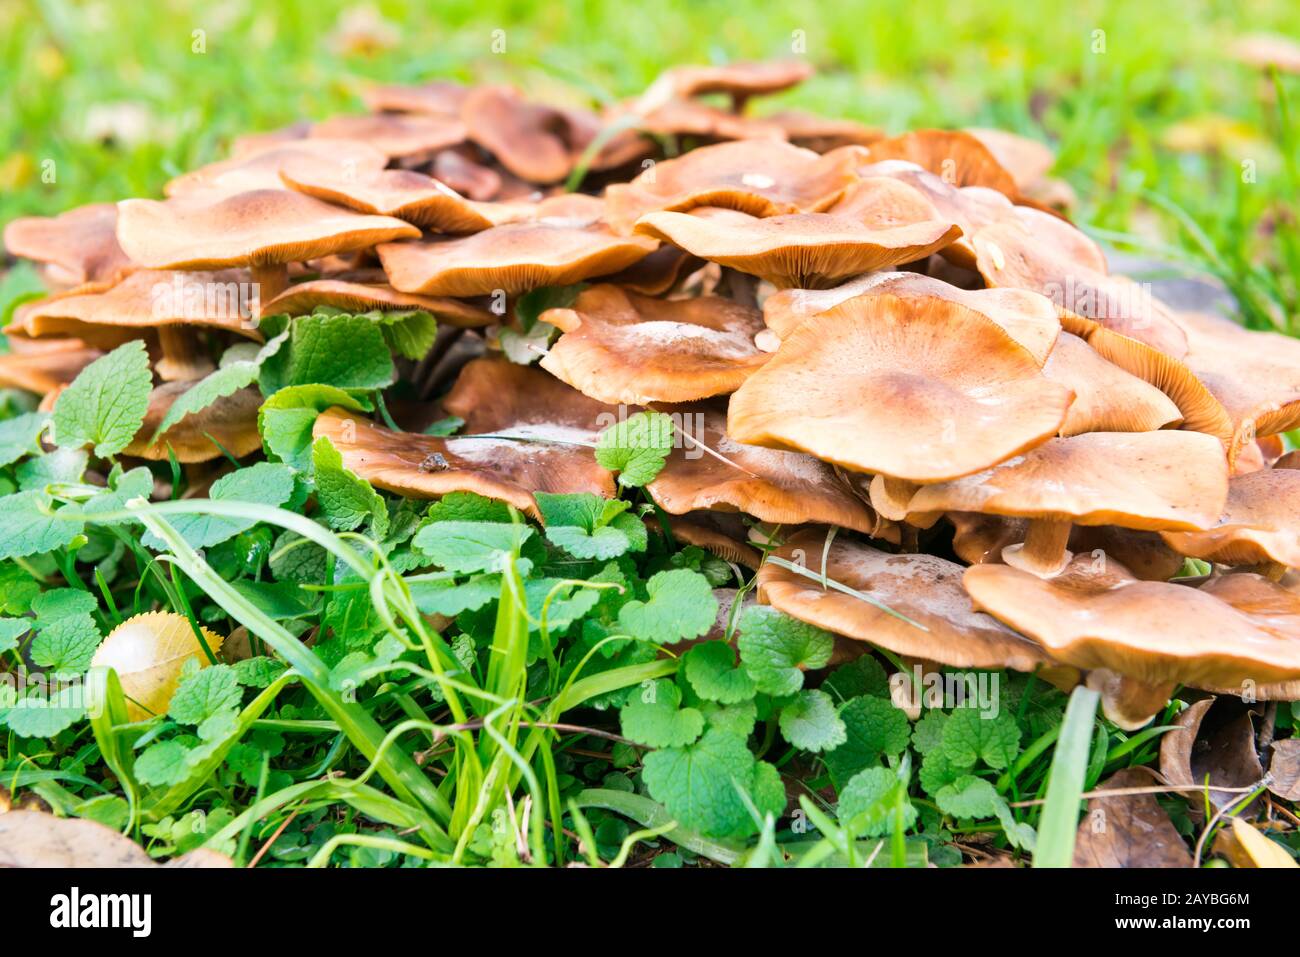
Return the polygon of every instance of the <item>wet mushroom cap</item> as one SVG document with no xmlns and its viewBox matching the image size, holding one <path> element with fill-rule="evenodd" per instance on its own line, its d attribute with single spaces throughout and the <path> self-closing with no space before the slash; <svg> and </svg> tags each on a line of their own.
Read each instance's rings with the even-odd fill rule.
<svg viewBox="0 0 1300 957">
<path fill-rule="evenodd" d="M 977 139 L 1012 177 L 1018 191 L 1023 192 L 1044 179 L 1055 163 L 1055 157 L 1050 148 L 1036 140 L 994 128 L 968 127 L 963 132 Z"/>
<path fill-rule="evenodd" d="M 367 248 L 378 243 L 420 235 L 417 227 L 389 217 L 361 215 L 289 190 L 256 190 L 207 202 L 199 198 L 158 201 L 135 199 L 119 202 L 118 237 L 132 258 L 146 267 L 161 269 L 215 269 L 299 262 L 340 252 Z"/>
<path fill-rule="evenodd" d="M 500 357 L 471 360 L 461 371 L 453 387 L 443 401 L 443 407 L 449 414 L 465 419 L 465 431 L 471 433 L 490 433 L 519 428 L 533 428 L 567 434 L 576 441 L 594 441 L 600 431 L 617 420 L 619 410 L 588 397 L 535 367 L 517 364 Z M 594 459 L 590 448 L 585 453 Z"/>
<path fill-rule="evenodd" d="M 1226 504 L 1217 523 L 1203 531 L 1163 533 L 1165 541 L 1183 555 L 1221 564 L 1235 565 L 1274 562 L 1287 566 L 1300 567 L 1300 471 L 1286 468 L 1261 470 L 1233 477 L 1230 481 Z"/>
<path fill-rule="evenodd" d="M 727 437 L 725 405 L 716 402 L 657 408 L 673 416 L 679 430 L 689 435 L 673 448 L 660 474 L 645 487 L 656 503 L 667 512 L 682 516 L 696 510 L 740 511 L 772 524 L 793 525 L 816 523 L 836 525 L 870 534 L 878 524 L 875 514 L 830 467 L 809 455 L 744 445 Z M 700 442 L 716 456 L 699 447 Z"/>
<path fill-rule="evenodd" d="M 1221 445 L 1213 437 L 1194 432 L 1164 430 L 1134 433 L 1087 433 L 1067 438 L 1055 438 L 987 470 L 950 481 L 918 487 L 906 507 L 911 514 L 963 511 L 1094 525 L 1114 525 L 1143 530 L 1191 530 L 1207 528 L 1216 522 L 1228 495 L 1227 465 Z"/>
<path fill-rule="evenodd" d="M 119 212 L 114 204 L 94 204 L 73 209 L 54 217 L 29 217 L 14 219 L 5 226 L 3 237 L 4 246 L 10 255 L 29 259 L 46 265 L 49 278 L 62 284 L 75 287 L 90 283 L 104 289 L 121 280 L 137 267 L 119 244 L 116 231 Z"/>
<path fill-rule="evenodd" d="M 733 391 L 771 357 L 756 346 L 753 338 L 765 328 L 758 310 L 715 296 L 669 300 L 644 296 L 604 283 L 583 291 L 569 308 L 549 309 L 539 317 L 564 332 L 541 360 L 542 367 L 561 380 L 595 399 L 612 404 L 643 404 L 653 402 L 685 402 Z"/>
<path fill-rule="evenodd" d="M 1019 192 L 1015 179 L 981 140 L 969 132 L 926 129 L 913 131 L 874 143 L 869 148 L 871 162 L 901 160 L 914 163 L 959 188 L 977 186 L 993 189 L 1011 198 L 1018 196 Z"/>
<path fill-rule="evenodd" d="M 728 431 L 737 441 L 806 452 L 849 469 L 916 481 L 936 482 L 980 471 L 1042 443 L 1060 429 L 1073 396 L 1067 389 L 1042 377 L 1033 356 L 993 321 L 961 305 L 940 299 L 906 300 L 888 294 L 850 300 L 801 324 L 782 344 L 771 360 L 744 383 L 731 400 Z"/>
<path fill-rule="evenodd" d="M 1209 686 L 1240 685 L 1243 681 L 1272 682 L 1300 678 L 1300 634 L 1278 630 L 1266 617 L 1246 612 L 1203 590 L 1163 582 L 1139 581 L 1113 560 L 1098 572 L 1090 556 L 1077 556 L 1063 573 L 1048 580 L 1006 565 L 985 564 L 968 567 L 962 581 L 976 606 L 1038 642 L 1051 656 L 1078 667 L 1107 669 L 1152 686 L 1170 682 Z"/>
<path fill-rule="evenodd" d="M 265 315 L 284 314 L 294 316 L 309 314 L 319 306 L 327 306 L 351 312 L 422 310 L 431 313 L 441 323 L 468 328 L 485 326 L 499 320 L 488 309 L 462 300 L 402 293 L 385 284 L 358 283 L 340 280 L 319 279 L 293 285 L 262 307 Z"/>
<path fill-rule="evenodd" d="M 964 668 L 1007 668 L 1025 672 L 1054 662 L 1040 647 L 974 608 L 962 586 L 962 566 L 926 554 L 891 554 L 848 539 L 842 533 L 833 540 L 823 565 L 826 531 L 811 528 L 797 533 L 772 554 L 806 569 L 809 575 L 802 575 L 771 562 L 764 563 L 757 576 L 760 600 L 795 618 L 840 635 L 877 645 L 902 655 Z M 891 615 L 863 599 L 833 587 L 823 587 L 819 579 L 824 569 L 827 579 L 869 596 L 924 627 L 927 631 Z"/>
<path fill-rule="evenodd" d="M 600 224 L 543 221 L 506 224 L 461 238 L 409 243 L 382 243 L 376 249 L 393 286 L 402 291 L 432 295 L 461 296 L 489 295 L 499 290 L 512 295 L 540 287 L 566 285 L 627 268 L 654 251 L 658 244 L 647 237 L 619 237 Z"/>
</svg>

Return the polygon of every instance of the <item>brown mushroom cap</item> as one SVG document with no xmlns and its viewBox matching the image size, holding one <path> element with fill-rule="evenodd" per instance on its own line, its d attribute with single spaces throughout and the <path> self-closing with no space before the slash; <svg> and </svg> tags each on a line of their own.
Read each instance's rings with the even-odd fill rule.
<svg viewBox="0 0 1300 957">
<path fill-rule="evenodd" d="M 744 540 L 743 536 L 738 538 L 712 525 L 700 520 L 708 517 L 697 515 L 691 518 L 664 515 L 671 533 L 676 541 L 689 545 L 694 545 L 728 562 L 733 562 L 752 569 L 760 568 L 762 560 L 762 553 Z M 652 533 L 662 531 L 656 516 L 646 516 L 645 523 Z"/>
<path fill-rule="evenodd" d="M 466 125 L 457 118 L 429 115 L 408 115 L 387 113 L 335 117 L 314 125 L 309 133 L 312 139 L 351 140 L 363 142 L 390 158 L 402 158 L 430 154 L 464 142 L 467 135 Z"/>
<path fill-rule="evenodd" d="M 349 140 L 301 139 L 278 144 L 273 143 L 226 160 L 207 165 L 171 180 L 164 188 L 165 196 L 173 198 L 205 193 L 229 195 L 253 190 L 285 188 L 280 177 L 281 170 L 291 165 L 303 170 L 310 170 L 313 176 L 364 177 L 381 170 L 388 164 L 385 154 L 364 142 Z"/>
<path fill-rule="evenodd" d="M 1040 367 L 1045 363 L 1061 331 L 1056 309 L 1045 297 L 1028 291 L 1012 289 L 965 290 L 937 279 L 906 271 L 871 273 L 827 290 L 787 289 L 773 294 L 763 302 L 764 322 L 784 340 L 803 321 L 856 297 L 886 294 L 903 299 L 937 298 L 957 303 L 983 315 L 1000 325 L 1008 334 L 1031 353 Z"/>
<path fill-rule="evenodd" d="M 686 99 L 713 93 L 724 93 L 737 97 L 771 94 L 794 87 L 812 75 L 814 69 L 804 61 L 796 60 L 758 62 L 740 62 L 717 66 L 681 66 L 670 69 L 661 74 L 643 96 L 648 99 L 675 97 Z"/>
<path fill-rule="evenodd" d="M 786 339 L 770 362 L 747 380 L 731 399 L 728 430 L 737 441 L 803 451 L 850 469 L 933 483 L 975 472 L 1019 454 L 1056 434 L 1065 418 L 1073 393 L 1041 376 L 1033 356 L 991 320 L 961 305 L 940 299 L 909 300 L 886 294 L 851 300 L 804 322 Z"/>
<path fill-rule="evenodd" d="M 866 601 L 769 562 L 760 567 L 757 580 L 760 600 L 795 618 L 847 637 L 881 646 L 899 654 L 962 668 L 1009 668 L 1025 672 L 1054 662 L 1034 643 L 1022 637 L 990 616 L 975 610 L 962 586 L 962 567 L 938 557 L 921 554 L 890 554 L 839 536 L 832 541 L 824 567 L 826 578 L 872 597 L 927 629 L 900 620 Z M 814 576 L 822 575 L 826 531 L 808 528 L 795 534 L 774 555 L 806 568 Z"/>
<path fill-rule="evenodd" d="M 11 351 L 0 353 L 0 388 L 22 390 L 45 396 L 72 382 L 83 368 L 103 355 L 103 351 L 93 348 L 76 338 L 33 340 L 9 331 L 7 335 Z"/>
<path fill-rule="evenodd" d="M 110 348 L 147 330 L 171 326 L 188 326 L 217 329 L 260 341 L 239 289 L 251 279 L 246 271 L 194 272 L 140 270 L 104 292 L 55 296 L 35 303 L 15 314 L 15 325 L 31 337 L 74 336 L 99 347 Z"/>
<path fill-rule="evenodd" d="M 902 160 L 915 163 L 955 187 L 979 186 L 995 190 L 1011 198 L 1017 198 L 1019 191 L 1015 179 L 981 140 L 969 132 L 922 129 L 876 142 L 869 147 L 871 161 Z"/>
<path fill-rule="evenodd" d="M 1227 565 L 1278 563 L 1293 567 L 1300 566 L 1300 471 L 1284 468 L 1259 470 L 1230 479 L 1226 504 L 1217 523 L 1204 531 L 1162 533 L 1166 542 L 1183 555 Z"/>
<path fill-rule="evenodd" d="M 197 383 L 192 382 L 167 382 L 153 389 L 144 421 L 135 438 L 124 450 L 124 454 L 156 461 L 169 460 L 169 446 L 180 463 L 206 462 L 221 457 L 227 452 L 239 459 L 263 447 L 257 425 L 257 414 L 263 398 L 255 387 L 242 389 L 186 416 L 170 428 L 154 444 L 149 442 L 176 400 Z"/>
<path fill-rule="evenodd" d="M 308 138 L 312 126 L 311 122 L 303 120 L 274 130 L 240 135 L 232 141 L 231 158 L 246 157 L 265 150 Z"/>
<path fill-rule="evenodd" d="M 486 201 L 498 198 L 503 188 L 503 179 L 498 171 L 478 161 L 459 149 L 440 151 L 435 157 L 432 166 L 432 175 L 458 193 L 474 201 Z"/>
<path fill-rule="evenodd" d="M 364 176 L 289 164 L 281 172 L 282 181 L 291 189 L 363 213 L 395 217 L 437 232 L 450 233 L 471 233 L 506 223 L 532 218 L 536 206 L 524 203 L 479 203 L 466 199 L 436 179 L 411 170 L 379 170 Z"/>
<path fill-rule="evenodd" d="M 359 215 L 305 195 L 286 190 L 258 190 L 206 201 L 199 197 L 161 202 L 139 199 L 119 202 L 118 236 L 124 248 L 140 265 L 156 269 L 220 269 L 235 266 L 261 266 L 304 261 L 334 253 L 368 248 L 378 243 L 420 235 L 416 226 L 388 217 Z"/>
<path fill-rule="evenodd" d="M 680 430 L 689 435 L 672 450 L 661 473 L 645 487 L 658 505 L 666 511 L 681 516 L 696 510 L 740 511 L 773 524 L 826 523 L 872 534 L 878 523 L 876 515 L 830 467 L 809 455 L 767 449 L 734 442 L 726 433 L 726 406 L 715 402 L 658 408 L 672 415 Z M 695 443 L 701 443 L 717 456 L 710 454 Z"/>
<path fill-rule="evenodd" d="M 822 156 L 778 140 L 769 139 L 716 144 L 693 150 L 677 158 L 657 163 L 626 184 L 613 184 L 606 190 L 607 219 L 619 231 L 630 231 L 638 218 L 651 211 L 687 212 L 699 206 L 715 206 L 761 216 L 820 211 L 835 202 L 855 179 L 862 150 L 849 147 Z"/>
<path fill-rule="evenodd" d="M 1060 432 L 1063 437 L 1087 432 L 1140 432 L 1178 426 L 1183 418 L 1176 404 L 1160 390 L 1103 358 L 1082 339 L 1064 331 L 1059 337 L 1043 368 L 1043 376 L 1070 389 L 1076 395 Z"/>
<path fill-rule="evenodd" d="M 293 316 L 308 314 L 323 305 L 352 312 L 403 310 L 422 310 L 431 313 L 439 322 L 463 328 L 481 327 L 499 321 L 489 310 L 469 302 L 449 298 L 424 296 L 400 292 L 385 284 L 365 284 L 340 280 L 322 279 L 292 285 L 272 301 L 263 304 L 263 315 L 283 314 Z"/>
<path fill-rule="evenodd" d="M 527 101 L 519 91 L 503 86 L 486 86 L 474 89 L 462 102 L 461 113 L 470 140 L 492 153 L 507 170 L 527 181 L 535 183 L 555 183 L 568 176 L 582 152 L 598 134 L 601 125 L 596 117 L 580 111 L 559 109 Z"/>
<path fill-rule="evenodd" d="M 787 139 L 795 145 L 823 153 L 845 146 L 867 146 L 884 138 L 884 133 L 877 128 L 869 127 L 852 120 L 828 118 L 798 110 L 786 110 L 761 116 L 763 122 L 774 124 L 784 131 Z"/>
<path fill-rule="evenodd" d="M 655 241 L 642 236 L 620 237 L 599 223 L 573 223 L 560 220 L 543 220 L 502 225 L 461 238 L 409 243 L 385 243 L 376 249 L 393 286 L 399 290 L 434 295 L 461 296 L 489 295 L 500 289 L 511 295 L 544 286 L 566 285 L 627 268 L 658 248 Z"/>
<path fill-rule="evenodd" d="M 985 564 L 968 567 L 962 580 L 976 606 L 1038 642 L 1052 656 L 1076 667 L 1105 669 L 1151 686 L 1185 683 L 1194 686 L 1240 686 L 1243 682 L 1268 683 L 1300 678 L 1300 637 L 1289 622 L 1284 629 L 1266 616 L 1236 607 L 1208 591 L 1175 584 L 1137 580 L 1113 560 L 1100 572 L 1088 556 L 1078 556 L 1062 574 L 1048 580 L 1006 565 Z"/>
<path fill-rule="evenodd" d="M 137 268 L 119 244 L 116 233 L 118 213 L 113 204 L 95 204 L 77 208 L 53 217 L 29 217 L 12 220 L 5 227 L 3 235 L 4 246 L 11 255 L 46 264 L 48 277 L 55 283 L 75 287 L 90 283 L 104 289 L 119 281 Z"/>
<path fill-rule="evenodd" d="M 1055 157 L 1051 149 L 1039 141 L 998 129 L 975 127 L 967 127 L 963 132 L 977 139 L 1012 177 L 1018 191 L 1024 192 L 1044 179 L 1055 163 Z"/>
<path fill-rule="evenodd" d="M 583 291 L 570 308 L 549 309 L 539 317 L 564 331 L 540 362 L 544 369 L 594 399 L 613 404 L 643 404 L 653 402 L 685 402 L 733 391 L 771 357 L 756 346 L 753 338 L 764 329 L 759 311 L 730 300 L 713 296 L 672 300 L 654 299 L 603 283 Z"/>
<path fill-rule="evenodd" d="M 1221 445 L 1212 437 L 1196 432 L 1163 430 L 1148 432 L 1097 432 L 1053 439 L 987 470 L 950 481 L 918 487 L 906 507 L 911 514 L 963 511 L 1089 525 L 1113 525 L 1146 530 L 1196 530 L 1215 524 L 1228 494 L 1227 466 Z"/>
<path fill-rule="evenodd" d="M 374 112 L 403 112 L 458 117 L 463 103 L 470 91 L 468 87 L 458 83 L 447 81 L 435 81 L 417 85 L 372 85 L 362 91 L 362 99 L 368 109 Z"/>
<path fill-rule="evenodd" d="M 644 295 L 657 296 L 667 293 L 688 276 L 704 265 L 704 261 L 675 246 L 669 244 L 662 246 L 630 267 L 602 278 L 607 282 Z"/>
<path fill-rule="evenodd" d="M 776 139 L 785 141 L 786 133 L 780 123 L 736 113 L 697 101 L 677 99 L 666 102 L 647 110 L 640 99 L 619 104 L 606 111 L 605 120 L 610 124 L 628 125 L 640 132 L 659 137 L 685 137 L 708 141 Z"/>
<path fill-rule="evenodd" d="M 854 275 L 924 258 L 960 237 L 960 228 L 937 218 L 936 210 L 919 193 L 894 179 L 880 178 L 855 183 L 826 213 L 800 213 L 759 218 L 730 209 L 700 207 L 687 214 L 675 212 L 651 212 L 638 220 L 635 231 L 672 243 L 700 257 L 760 277 L 781 288 L 823 285 Z"/>
</svg>

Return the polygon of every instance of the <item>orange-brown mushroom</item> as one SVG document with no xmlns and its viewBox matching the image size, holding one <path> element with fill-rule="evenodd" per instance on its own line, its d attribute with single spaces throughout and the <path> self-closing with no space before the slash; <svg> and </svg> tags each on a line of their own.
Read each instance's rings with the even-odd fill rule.
<svg viewBox="0 0 1300 957">
<path fill-rule="evenodd" d="M 74 338 L 34 340 L 11 331 L 6 334 L 11 351 L 0 353 L 0 388 L 22 390 L 45 396 L 72 382 L 83 368 L 103 355 L 102 351 Z"/>
<path fill-rule="evenodd" d="M 749 96 L 772 94 L 794 87 L 812 75 L 814 69 L 805 62 L 797 60 L 744 62 L 713 66 L 680 66 L 664 71 L 651 85 L 641 97 L 645 103 L 657 103 L 676 98 L 687 99 L 708 94 L 721 93 L 731 96 L 734 110 L 740 112 Z"/>
<path fill-rule="evenodd" d="M 464 142 L 467 137 L 466 125 L 457 118 L 433 115 L 410 115 L 386 113 L 340 116 L 315 124 L 309 134 L 312 139 L 345 140 L 361 141 L 390 158 L 423 157 Z"/>
<path fill-rule="evenodd" d="M 1275 68 L 1282 73 L 1300 74 L 1300 43 L 1289 37 L 1278 34 L 1259 33 L 1243 36 L 1232 43 L 1231 52 L 1234 58 L 1243 63 L 1261 69 Z"/>
<path fill-rule="evenodd" d="M 74 209 L 53 217 L 26 217 L 13 220 L 5 226 L 3 236 L 4 246 L 11 255 L 32 260 L 44 265 L 46 277 L 56 287 L 80 287 L 89 284 L 101 289 L 109 287 L 122 279 L 137 267 L 119 244 L 116 233 L 118 211 L 113 204 L 95 204 Z"/>
<path fill-rule="evenodd" d="M 172 426 L 155 442 L 150 441 L 176 400 L 197 383 L 191 382 L 166 382 L 152 390 L 144 422 L 136 436 L 124 450 L 124 454 L 157 461 L 168 461 L 171 452 L 181 464 L 210 461 L 228 453 L 238 459 L 263 447 L 257 425 L 257 414 L 263 398 L 255 387 L 242 389 L 186 416 Z"/>
<path fill-rule="evenodd" d="M 1140 432 L 1177 426 L 1182 420 L 1182 415 L 1176 404 L 1160 390 L 1103 358 L 1082 339 L 1064 331 L 1058 338 L 1043 368 L 1043 376 L 1070 389 L 1076 395 L 1060 431 L 1061 436 L 1071 436 L 1086 432 Z"/>
<path fill-rule="evenodd" d="M 422 310 L 430 313 L 441 323 L 464 328 L 480 327 L 499 321 L 497 317 L 485 307 L 461 300 L 442 297 L 434 297 L 400 292 L 385 284 L 373 284 L 330 279 L 318 279 L 292 285 L 274 299 L 263 304 L 262 314 L 298 316 L 311 313 L 319 306 L 327 306 L 351 312 Z"/>
<path fill-rule="evenodd" d="M 549 309 L 539 317 L 564 332 L 542 359 L 541 366 L 561 380 L 595 399 L 613 404 L 644 404 L 654 402 L 686 402 L 733 391 L 771 357 L 756 346 L 754 337 L 765 329 L 758 311 L 731 300 L 714 296 L 668 300 L 644 296 L 604 283 L 583 291 L 569 308 Z"/>
<path fill-rule="evenodd" d="M 204 166 L 173 179 L 163 189 L 169 199 L 206 193 L 212 196 L 223 194 L 230 195 L 253 190 L 285 188 L 280 176 L 281 170 L 291 165 L 318 177 L 364 178 L 383 169 L 388 164 L 386 155 L 365 142 L 345 140 L 302 139 L 251 150 L 232 158 Z"/>
<path fill-rule="evenodd" d="M 804 451 L 847 468 L 914 481 L 936 482 L 980 471 L 1036 446 L 1059 431 L 1073 396 L 1069 390 L 1042 377 L 1033 356 L 990 319 L 957 303 L 939 299 L 904 299 L 885 294 L 850 300 L 801 324 L 782 344 L 771 360 L 744 383 L 731 400 L 728 431 L 739 442 Z"/>
<path fill-rule="evenodd" d="M 761 121 L 779 126 L 791 143 L 823 154 L 844 146 L 867 146 L 884 138 L 884 133 L 877 128 L 869 127 L 852 120 L 828 118 L 797 110 L 786 110 L 762 116 Z"/>
<path fill-rule="evenodd" d="M 416 85 L 373 85 L 364 89 L 360 95 L 367 108 L 374 112 L 398 112 L 427 114 L 437 116 L 458 117 L 462 105 L 471 90 L 462 84 L 448 81 L 433 81 L 428 83 Z"/>
<path fill-rule="evenodd" d="M 1211 562 L 1229 565 L 1259 565 L 1274 578 L 1279 578 L 1286 567 L 1300 567 L 1300 471 L 1287 468 L 1264 469 L 1233 477 L 1230 481 L 1226 503 L 1217 523 L 1202 531 L 1163 533 L 1164 540 L 1181 554 Z"/>
<path fill-rule="evenodd" d="M 873 143 L 869 148 L 871 162 L 902 160 L 916 164 L 939 177 L 946 183 L 957 188 L 979 186 L 995 190 L 1014 200 L 1020 194 L 1015 179 L 981 140 L 969 132 L 922 129 Z"/>
</svg>

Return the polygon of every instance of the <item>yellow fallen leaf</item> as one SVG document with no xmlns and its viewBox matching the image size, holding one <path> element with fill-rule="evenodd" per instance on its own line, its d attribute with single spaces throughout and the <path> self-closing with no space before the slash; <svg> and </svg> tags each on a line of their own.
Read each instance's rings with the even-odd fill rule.
<svg viewBox="0 0 1300 957">
<path fill-rule="evenodd" d="M 1295 868 L 1300 867 L 1280 846 L 1266 837 L 1253 826 L 1241 818 L 1232 818 L 1233 835 L 1257 868 Z"/>
<path fill-rule="evenodd" d="M 180 679 L 181 670 L 187 660 L 194 658 L 205 668 L 208 661 L 187 619 L 179 614 L 167 612 L 154 612 L 136 616 L 125 621 L 111 632 L 98 649 L 92 661 L 93 666 L 111 667 L 115 670 L 128 701 L 128 714 L 132 720 L 141 720 L 166 712 Z M 203 636 L 214 655 L 220 649 L 224 639 L 203 628 Z"/>
</svg>

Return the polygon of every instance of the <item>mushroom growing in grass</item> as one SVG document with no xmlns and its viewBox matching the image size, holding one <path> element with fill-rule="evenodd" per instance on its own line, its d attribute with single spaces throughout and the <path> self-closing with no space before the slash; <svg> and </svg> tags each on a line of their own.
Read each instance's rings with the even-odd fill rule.
<svg viewBox="0 0 1300 957">
<path fill-rule="evenodd" d="M 1239 687 L 1245 683 L 1263 685 L 1300 678 L 1300 637 L 1292 616 L 1282 623 L 1248 604 L 1238 607 L 1210 591 L 1177 584 L 1137 580 L 1115 560 L 1099 565 L 1088 555 L 1079 555 L 1057 576 L 1048 580 L 1008 565 L 982 564 L 967 569 L 962 580 L 975 606 L 1034 640 L 1055 659 L 1090 671 L 1089 684 L 1102 692 L 1105 715 L 1127 731 L 1143 726 L 1159 711 L 1178 683 L 1198 687 Z"/>
<path fill-rule="evenodd" d="M 1020 194 L 1015 179 L 981 140 L 969 132 L 923 129 L 908 132 L 896 137 L 875 142 L 868 148 L 871 162 L 901 160 L 913 163 L 940 177 L 947 183 L 958 188 L 977 186 L 996 190 L 1014 201 Z"/>
<path fill-rule="evenodd" d="M 737 443 L 726 434 L 726 404 L 714 402 L 691 405 L 656 407 L 682 423 L 679 431 L 684 439 L 670 453 L 660 474 L 645 487 L 657 504 L 670 514 L 685 515 L 697 510 L 739 511 L 767 523 L 789 525 L 820 523 L 842 526 L 870 535 L 877 529 L 879 519 L 832 467 L 804 453 L 780 451 Z"/>
<path fill-rule="evenodd" d="M 432 115 L 364 114 L 335 117 L 316 124 L 311 128 L 310 137 L 331 140 L 348 140 L 362 142 L 392 159 L 423 158 L 466 141 L 467 129 L 459 119 Z"/>
<path fill-rule="evenodd" d="M 371 85 L 362 90 L 361 97 L 367 108 L 374 112 L 414 113 L 448 117 L 458 117 L 463 103 L 470 91 L 469 87 L 456 82 L 440 80 L 417 85 Z"/>
<path fill-rule="evenodd" d="M 921 259 L 945 247 L 961 235 L 959 226 L 940 220 L 937 211 L 920 193 L 898 181 L 882 177 L 858 182 L 846 190 L 842 198 L 822 212 L 786 214 L 761 218 L 731 209 L 701 206 L 688 213 L 661 211 L 648 213 L 637 222 L 636 231 L 674 244 L 702 258 L 760 277 L 781 288 L 825 286 L 848 277 Z"/>
<path fill-rule="evenodd" d="M 1042 376 L 1033 355 L 996 323 L 963 305 L 940 299 L 903 299 L 888 294 L 852 299 L 799 325 L 767 364 L 744 383 L 731 399 L 727 432 L 738 442 L 803 451 L 844 468 L 918 482 L 939 482 L 980 471 L 1039 445 L 1059 431 L 1074 394 Z"/>
<path fill-rule="evenodd" d="M 712 94 L 725 94 L 730 97 L 733 110 L 741 113 L 749 97 L 779 92 L 795 87 L 813 74 L 812 66 L 801 60 L 743 62 L 721 65 L 675 67 L 665 71 L 642 93 L 641 102 L 647 107 L 674 99 L 687 99 Z"/>
<path fill-rule="evenodd" d="M 979 473 L 949 481 L 920 486 L 900 501 L 897 488 L 890 490 L 880 475 L 872 484 L 872 504 L 888 518 L 929 524 L 943 512 L 973 512 L 1029 519 L 1024 543 L 1002 549 L 1002 559 L 1010 565 L 1046 578 L 1062 572 L 1072 558 L 1066 547 L 1073 525 L 1111 525 L 1151 531 L 1187 531 L 1208 528 L 1217 521 L 1228 495 L 1228 468 L 1221 444 L 1213 437 L 1194 432 L 1165 430 L 1133 433 L 1091 433 L 1050 440 L 1018 456 Z"/>
<path fill-rule="evenodd" d="M 288 285 L 288 264 L 344 252 L 367 249 L 379 243 L 421 235 L 417 227 L 390 217 L 361 215 L 290 190 L 257 190 L 213 198 L 201 195 L 162 202 L 140 199 L 119 202 L 118 238 L 129 255 L 144 266 L 155 269 L 199 269 L 250 268 L 262 302 L 270 301 Z"/>
<path fill-rule="evenodd" d="M 263 304 L 263 314 L 298 316 L 312 313 L 320 305 L 352 312 L 421 310 L 430 313 L 442 324 L 463 328 L 484 327 L 499 320 L 486 307 L 462 300 L 399 292 L 386 284 L 361 283 L 334 279 L 318 279 L 292 285 L 272 300 Z"/>
<path fill-rule="evenodd" d="M 11 350 L 0 354 L 0 389 L 20 389 L 43 397 L 50 395 L 73 381 L 82 369 L 103 355 L 101 350 L 91 347 L 80 339 L 68 338 L 33 340 L 19 332 L 7 331 L 6 336 Z"/>
<path fill-rule="evenodd" d="M 1277 581 L 1289 567 L 1300 567 L 1300 471 L 1287 468 L 1262 469 L 1230 479 L 1226 504 L 1218 521 L 1203 531 L 1163 533 L 1164 541 L 1183 555 L 1219 564 L 1256 566 L 1265 575 Z"/>
<path fill-rule="evenodd" d="M 539 318 L 564 332 L 540 362 L 548 372 L 594 399 L 612 404 L 639 404 L 690 401 L 732 392 L 771 357 L 754 342 L 764 329 L 759 311 L 725 298 L 713 296 L 668 300 L 645 296 L 603 283 L 584 290 L 570 307 L 545 310 Z"/>
<path fill-rule="evenodd" d="M 388 160 L 384 153 L 364 142 L 347 140 L 302 139 L 281 143 L 271 143 L 260 149 L 254 149 L 233 158 L 206 165 L 171 180 L 164 188 L 165 195 L 170 198 L 204 195 L 228 195 L 260 189 L 284 189 L 280 171 L 290 165 L 319 177 L 331 176 L 364 178 L 385 168 Z"/>
<path fill-rule="evenodd" d="M 908 657 L 963 668 L 985 668 L 1030 671 L 1056 664 L 1047 652 L 987 614 L 976 611 L 962 586 L 963 567 L 936 556 L 921 554 L 892 554 L 852 540 L 844 533 L 830 537 L 825 528 L 798 531 L 770 555 L 759 570 L 757 581 L 760 600 L 795 618 L 858 641 L 867 642 Z"/>
<path fill-rule="evenodd" d="M 140 270 L 103 292 L 58 295 L 29 305 L 16 314 L 11 330 L 17 327 L 33 338 L 52 336 L 74 336 L 100 348 L 110 348 L 143 335 L 157 339 L 162 354 L 154 366 L 164 381 L 187 381 L 203 377 L 214 368 L 212 362 L 198 347 L 194 331 L 204 329 L 261 340 L 248 310 L 252 305 L 240 296 L 248 286 L 249 274 L 242 270 L 194 272 Z"/>
<path fill-rule="evenodd" d="M 43 265 L 44 277 L 53 288 L 76 288 L 80 291 L 100 290 L 111 287 L 137 268 L 120 245 L 116 234 L 118 211 L 114 204 L 94 204 L 73 209 L 54 217 L 27 217 L 14 219 L 5 226 L 3 237 L 4 246 L 10 255 L 31 260 Z"/>
<path fill-rule="evenodd" d="M 1176 427 L 1182 423 L 1182 414 L 1174 401 L 1154 386 L 1103 358 L 1082 339 L 1068 332 L 1061 332 L 1043 368 L 1043 376 L 1070 389 L 1076 396 L 1059 433 L 1064 437 L 1089 432 L 1141 432 Z"/>
<path fill-rule="evenodd" d="M 191 382 L 166 382 L 152 390 L 144 422 L 134 439 L 124 450 L 124 454 L 155 461 L 167 461 L 173 456 L 183 464 L 211 461 L 227 454 L 240 459 L 263 447 L 258 427 L 258 411 L 264 398 L 254 386 L 240 389 L 184 416 L 155 439 L 155 435 L 173 406 L 196 383 Z"/>
</svg>

